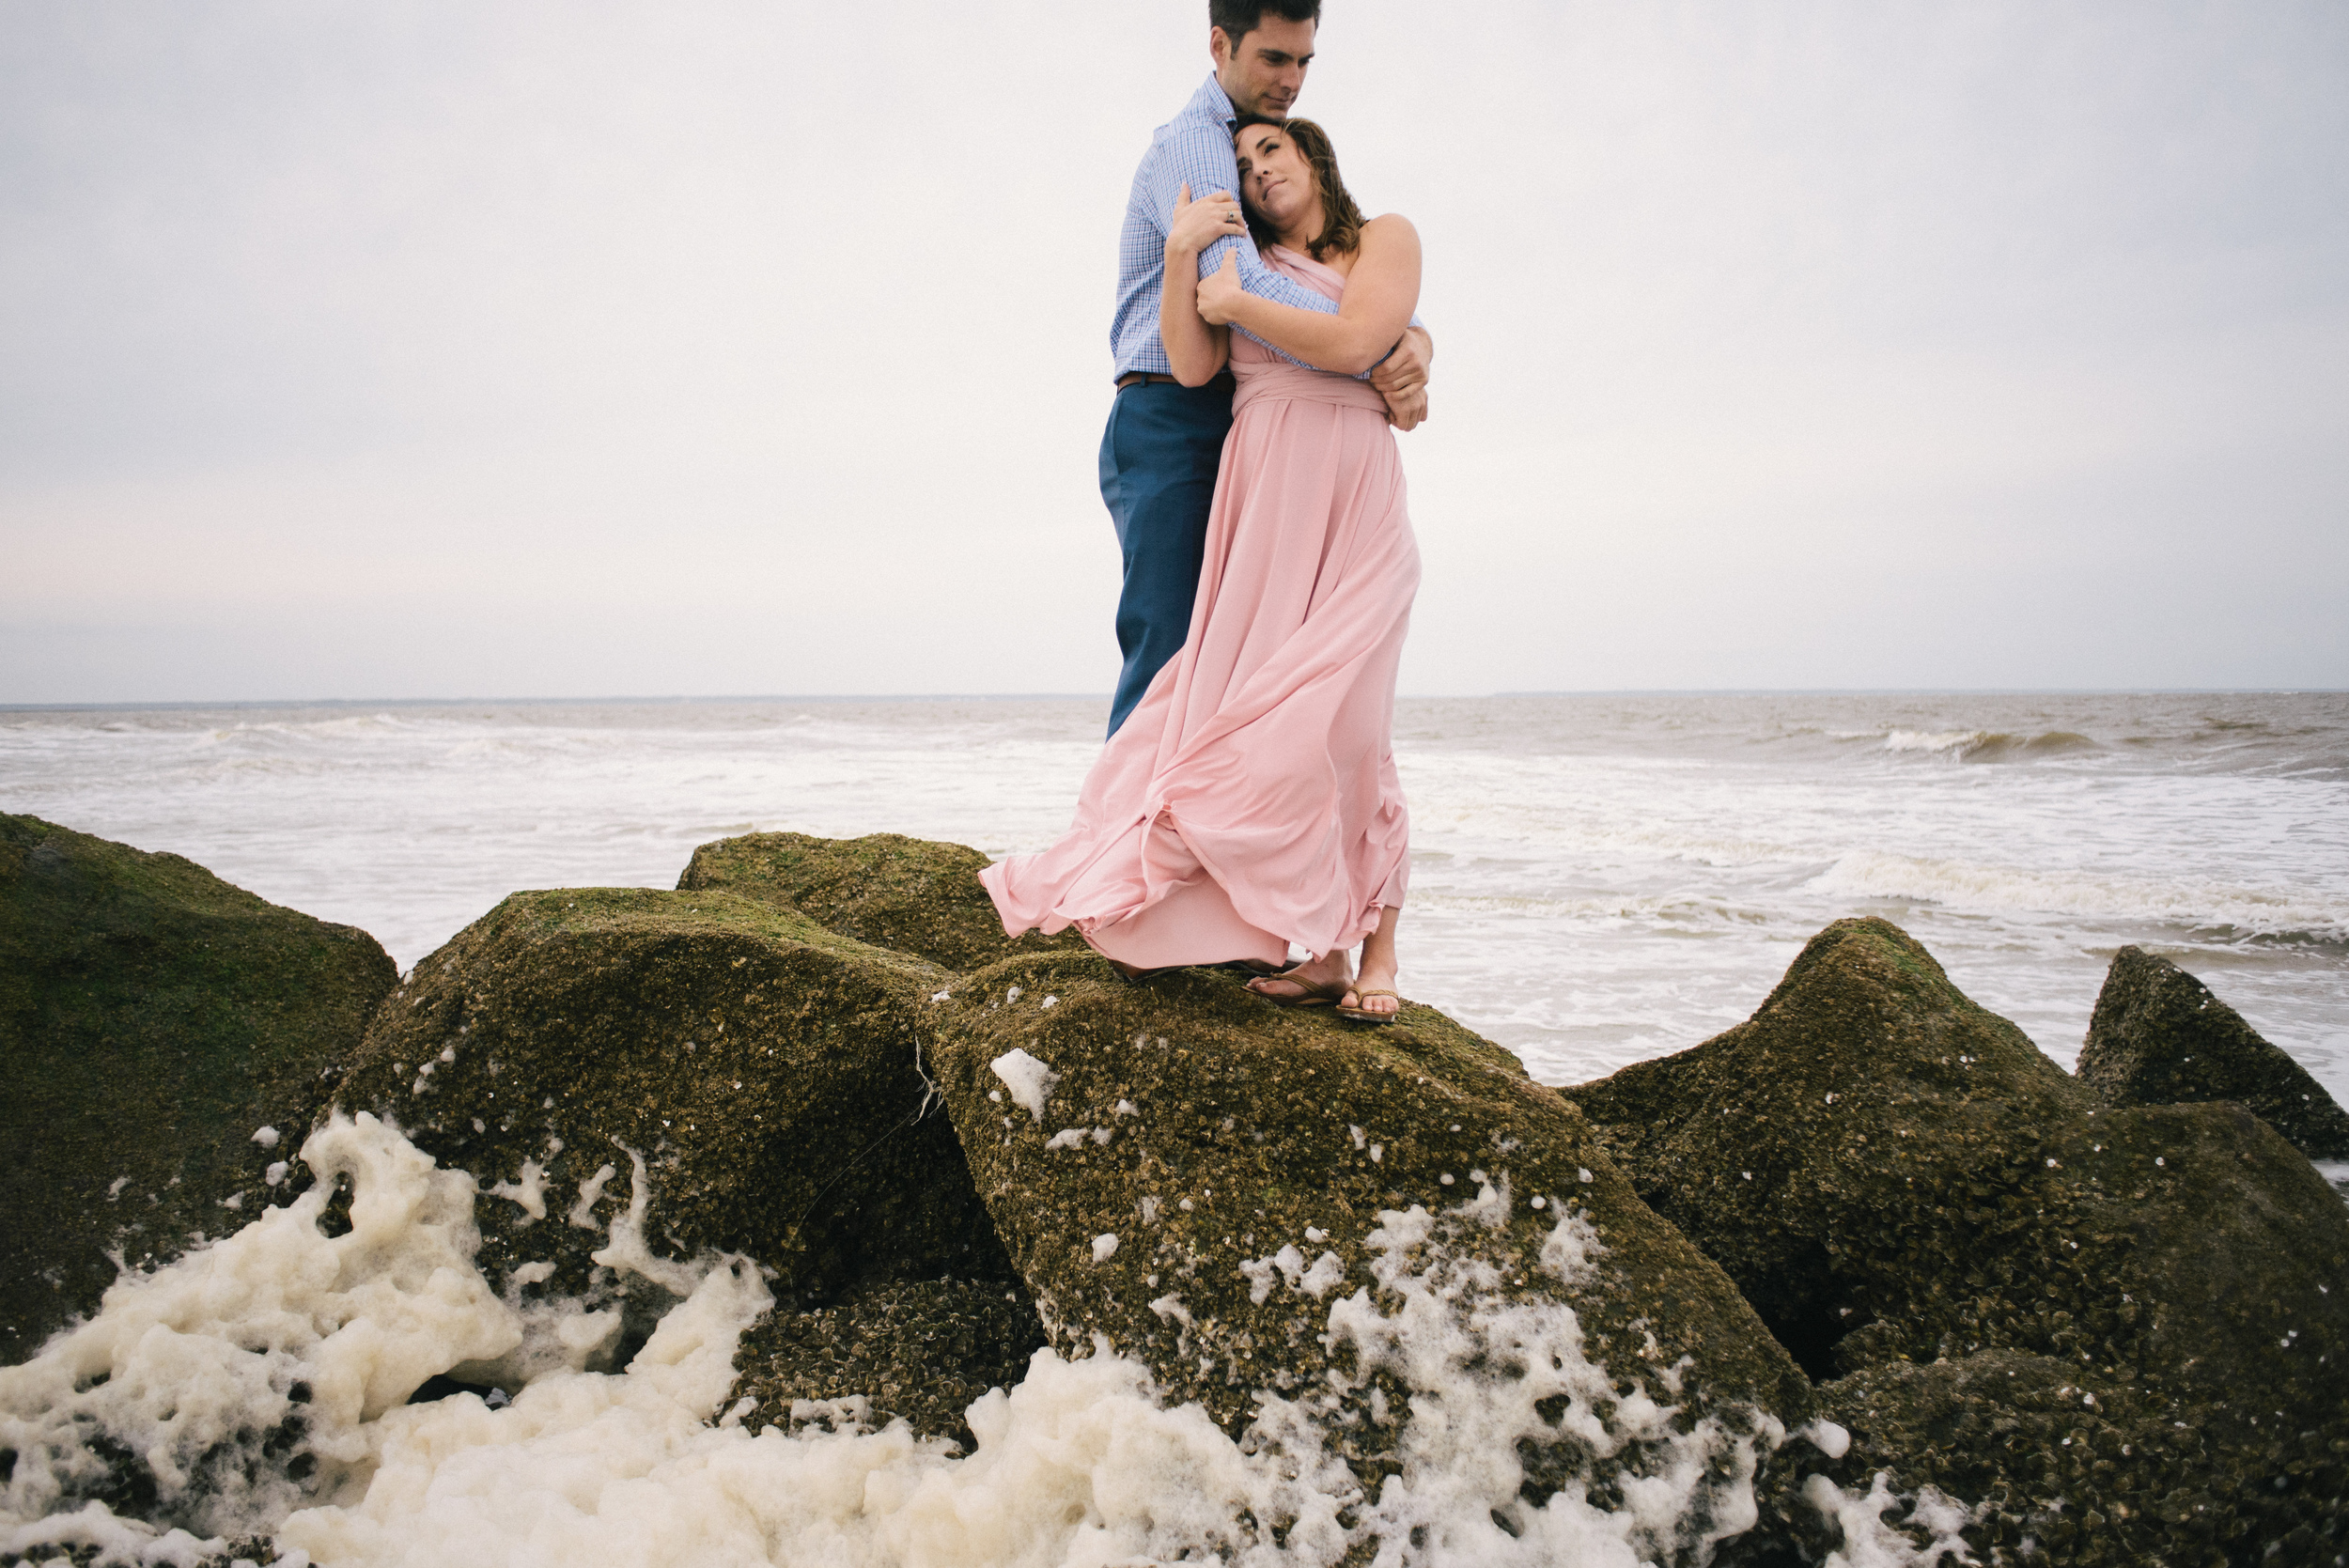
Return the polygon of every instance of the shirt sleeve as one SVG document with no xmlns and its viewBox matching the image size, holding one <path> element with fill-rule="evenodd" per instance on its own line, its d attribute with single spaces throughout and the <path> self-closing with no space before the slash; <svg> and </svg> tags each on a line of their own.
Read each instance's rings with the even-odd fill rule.
<svg viewBox="0 0 2349 1568">
<path fill-rule="evenodd" d="M 1220 190 L 1237 194 L 1238 174 L 1230 140 L 1221 127 L 1192 124 L 1172 132 L 1161 146 L 1163 156 L 1152 160 L 1146 197 L 1161 236 L 1170 229 L 1177 197 L 1187 182 L 1195 200 Z M 1238 277 L 1245 291 L 1273 302 L 1327 314 L 1336 314 L 1337 303 L 1265 265 L 1252 237 L 1244 234 L 1219 240 L 1200 254 L 1199 264 L 1202 278 L 1219 270 L 1226 254 L 1237 254 Z M 1293 364 L 1306 364 L 1268 343 L 1263 346 Z M 1241 328 L 1235 328 L 1261 344 L 1264 340 Z"/>
</svg>

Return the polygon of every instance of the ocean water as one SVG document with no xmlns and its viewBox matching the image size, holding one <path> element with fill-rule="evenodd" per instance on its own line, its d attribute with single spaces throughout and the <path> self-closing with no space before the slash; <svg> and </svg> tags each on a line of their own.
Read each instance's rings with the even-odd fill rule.
<svg viewBox="0 0 2349 1568">
<path fill-rule="evenodd" d="M 1622 1565 L 1684 1557 L 1750 1520 L 1759 1451 L 1794 1440 L 1841 1452 L 1837 1428 L 1679 1426 L 1644 1394 L 1618 1401 L 1564 1306 L 1509 1304 L 1447 1238 L 1521 1202 L 1490 1184 L 1449 1211 L 1382 1214 L 1364 1265 L 1314 1311 L 1419 1409 L 1393 1479 L 1367 1498 L 1330 1455 L 1313 1399 L 1269 1397 L 1244 1442 L 1154 1395 L 1144 1367 L 1109 1353 L 1072 1362 L 1040 1351 L 1022 1382 L 972 1405 L 973 1453 L 853 1418 L 751 1434 L 725 1406 L 739 1336 L 770 1304 L 748 1259 L 656 1260 L 640 1230 L 641 1188 L 598 1258 L 669 1290 L 676 1303 L 624 1370 L 596 1363 L 582 1303 L 492 1295 L 470 1261 L 475 1204 L 501 1202 L 365 1115 L 314 1131 L 301 1157 L 356 1188 L 346 1234 L 319 1226 L 330 1182 L 165 1268 L 117 1281 L 100 1314 L 0 1374 L 0 1559 L 183 1565 L 257 1536 L 252 1560 L 306 1564 L 1057 1564 L 1076 1568 L 1159 1562 Z M 2070 1063 L 2111 951 L 2132 941 L 2179 958 L 2341 1095 L 2349 1089 L 2349 696 L 1769 695 L 1509 697 L 1403 704 L 1397 753 L 1414 809 L 1416 876 L 1404 928 L 1405 988 L 1515 1048 L 1543 1079 L 1568 1084 L 1702 1039 L 1750 1013 L 1812 932 L 1841 914 L 1882 913 L 1923 939 L 1962 986 Z M 370 929 L 408 966 L 515 887 L 672 883 L 696 843 L 754 829 L 953 837 L 1000 854 L 1050 841 L 1097 744 L 1097 701 L 554 703 L 0 712 L 0 807 L 196 860 L 270 899 Z M 1927 1568 L 1960 1560 L 1968 1499 L 1836 1487 L 1814 1474 L 1800 1497 L 1841 1539 L 1828 1568 Z M 1660 1453 L 1656 1477 L 1606 1506 L 1569 1487 L 1535 1510 L 1517 1496 L 1518 1450 L 1546 1395 L 1587 1405 L 1595 1452 L 1644 1444 Z M 97 1429 L 150 1464 L 158 1497 L 131 1520 L 90 1499 Z M 1562 1213 L 1538 1265 L 1569 1282 L 1588 1267 L 1595 1234 Z M 449 1372 L 506 1393 L 401 1403 L 427 1375 Z M 274 1447 L 301 1401 L 300 1467 Z"/>
<path fill-rule="evenodd" d="M 1839 915 L 1882 914 L 1923 940 L 1969 996 L 2016 1021 L 2051 1057 L 2072 1065 L 2110 955 L 2132 942 L 2180 961 L 2349 1103 L 2349 693 L 2259 694 L 1630 694 L 1405 700 L 1398 710 L 1397 759 L 1414 815 L 1414 882 L 1402 930 L 1403 988 L 1512 1048 L 1543 1081 L 1572 1084 L 1700 1041 L 1750 1015 L 1808 937 Z M 455 704 L 0 711 L 0 808 L 190 858 L 269 899 L 371 931 L 405 968 L 516 888 L 673 884 L 697 843 L 759 829 L 844 836 L 886 831 L 957 841 L 996 855 L 1041 847 L 1063 829 L 1097 742 L 1104 704 L 1088 698 Z"/>
</svg>

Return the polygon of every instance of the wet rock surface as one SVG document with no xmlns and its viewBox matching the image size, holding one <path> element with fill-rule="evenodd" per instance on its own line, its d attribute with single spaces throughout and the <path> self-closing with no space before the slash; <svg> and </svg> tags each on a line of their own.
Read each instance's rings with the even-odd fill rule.
<svg viewBox="0 0 2349 1568">
<path fill-rule="evenodd" d="M 0 1096 L 0 1364 L 19 1361 L 69 1319 L 91 1311 L 117 1272 L 110 1250 L 132 1265 L 170 1260 L 199 1237 L 239 1229 L 268 1201 L 270 1168 L 288 1157 L 329 1087 L 319 1075 L 356 1044 L 370 1014 L 397 979 L 393 962 L 366 934 L 269 904 L 176 855 L 148 853 L 26 816 L 0 815 L 0 1056 L 8 1065 L 8 1094 Z M 282 1128 L 281 1143 L 253 1141 L 262 1126 Z"/>
<path fill-rule="evenodd" d="M 2276 1541 L 2340 1538 L 2342 1455 L 2349 1452 L 2349 1213 L 2303 1157 L 2261 1120 L 2230 1104 L 2113 1110 L 2054 1066 L 2016 1029 L 1963 998 L 1921 947 L 1883 921 L 1843 921 L 1815 938 L 1753 1018 L 1703 1045 L 1565 1092 L 1600 1127 L 1642 1195 L 1723 1266 L 1821 1385 L 1823 1407 L 1855 1436 L 1838 1476 L 1864 1485 L 1873 1467 L 1982 1503 L 1968 1540 L 2016 1558 L 2061 1539 L 2063 1562 L 2254 1561 Z M 2280 1442 L 2300 1467 L 2278 1468 Z"/>
<path fill-rule="evenodd" d="M 2228 1436 L 2205 1429 L 2194 1405 L 2152 1387 L 2083 1372 L 2077 1363 L 2010 1349 L 1925 1362 L 1891 1361 L 1869 1367 L 1821 1390 L 1829 1415 L 1851 1431 L 1854 1444 L 1842 1464 L 1828 1470 L 1857 1491 L 1880 1472 L 1907 1489 L 1928 1484 L 1961 1500 L 1972 1516 L 1964 1536 L 1983 1561 L 2076 1563 L 2330 1563 L 2341 1546 L 2338 1506 L 2349 1476 L 2338 1428 L 2306 1427 L 2280 1416 Z"/>
<path fill-rule="evenodd" d="M 2153 1106 L 2232 1100 L 2263 1118 L 2310 1159 L 2349 1159 L 2349 1115 L 2298 1063 L 2263 1038 L 2201 982 L 2168 960 L 2132 946 L 2117 953 L 2099 996 L 2078 1063 L 2079 1078 L 2113 1106 Z"/>
<path fill-rule="evenodd" d="M 1437 1388 L 1444 1374 L 1389 1353 L 1422 1321 L 1430 1358 L 1453 1357 L 1498 1402 L 1527 1370 L 1562 1380 L 1520 1441 L 1528 1505 L 1577 1477 L 1602 1495 L 1691 1452 L 1672 1442 L 1704 1417 L 1731 1434 L 1751 1432 L 1754 1405 L 1797 1421 L 1809 1402 L 1806 1382 L 1720 1272 L 1637 1198 L 1580 1116 L 1502 1050 L 1425 1007 L 1410 1006 L 1392 1028 L 1358 1030 L 1321 1011 L 1275 1008 L 1229 974 L 1191 970 L 1128 986 L 1091 954 L 1015 958 L 966 978 L 938 1007 L 938 1079 L 995 1224 L 1064 1355 L 1085 1356 L 1098 1340 L 1146 1363 L 1171 1400 L 1196 1400 L 1235 1434 L 1262 1413 L 1260 1392 L 1290 1397 L 1343 1428 L 1345 1457 L 1376 1491 L 1416 1399 L 1446 1401 L 1452 1421 L 1509 1419 Z M 1627 1412 L 1645 1398 L 1680 1413 L 1640 1436 L 1593 1442 L 1572 1435 L 1637 1426 Z M 1415 1312 L 1441 1296 L 1470 1323 L 1457 1345 Z M 1566 1318 L 1575 1314 L 1574 1348 L 1526 1359 L 1526 1346 Z M 1482 1340 L 1478 1313 L 1497 1326 L 1513 1312 L 1517 1327 Z M 1340 1333 L 1332 1307 L 1360 1292 Z M 1592 1382 L 1568 1386 L 1584 1356 Z"/>
<path fill-rule="evenodd" d="M 301 1170 L 265 1179 L 327 1103 L 385 1114 L 443 1166 L 473 1172 L 482 1273 L 521 1309 L 568 1298 L 573 1321 L 616 1307 L 573 1363 L 615 1367 L 712 1250 L 754 1259 L 777 1301 L 741 1343 L 726 1418 L 753 1428 L 909 1424 L 970 1445 L 969 1405 L 1020 1379 L 1040 1344 L 1081 1358 L 1104 1344 L 1145 1362 L 1168 1402 L 1194 1401 L 1249 1449 L 1318 1464 L 1324 1434 L 1372 1509 L 1394 1479 L 1517 1462 L 1492 1518 L 1513 1533 L 1563 1493 L 1611 1511 L 1666 1495 L 1673 1529 L 1629 1542 L 1657 1562 L 1815 1563 L 1850 1545 L 1835 1510 L 1875 1510 L 1916 1541 L 1960 1541 L 1983 1563 L 2321 1564 L 2349 1554 L 2349 1213 L 2279 1128 L 2321 1150 L 2255 1033 L 2189 975 L 2130 949 L 2116 962 L 2077 1079 L 1955 989 L 1925 951 L 1883 921 L 1841 921 L 1815 938 L 1751 1019 L 1700 1047 L 1566 1092 L 1534 1085 L 1511 1055 L 1423 1006 L 1381 1031 L 1255 999 L 1233 974 L 1188 970 L 1132 986 L 1082 948 L 1005 944 L 964 848 L 883 835 L 842 843 L 765 834 L 703 846 L 678 891 L 560 890 L 513 894 L 399 982 L 365 935 L 272 908 L 181 861 L 0 817 L 0 1025 L 26 1088 L 7 1110 L 11 1146 L 68 1150 L 43 1211 L 16 1161 L 5 1245 L 99 1248 L 123 1233 L 104 1192 L 133 1142 L 187 1163 L 152 1172 L 154 1214 L 219 1234 L 301 1188 Z M 125 1449 L 93 1490 L 137 1514 L 137 1458 Z M 0 1286 L 60 1294 L 48 1275 L 13 1267 Z M 272 1151 L 250 1143 L 260 1105 L 283 1135 Z M 439 1392 L 493 1379 L 466 1362 Z"/>
<path fill-rule="evenodd" d="M 644 1202 L 636 1226 L 651 1257 L 674 1263 L 709 1250 L 744 1252 L 773 1272 L 772 1290 L 786 1308 L 818 1307 L 872 1283 L 943 1278 L 1011 1279 L 945 1117 L 925 1109 L 923 999 L 950 978 L 930 963 L 848 939 L 785 908 L 719 891 L 561 890 L 514 894 L 422 963 L 387 1000 L 354 1058 L 337 1103 L 392 1118 L 422 1150 L 480 1180 L 481 1268 L 496 1289 L 515 1289 L 518 1265 L 552 1265 L 527 1288 L 543 1296 L 639 1288 L 595 1256 L 614 1245 L 614 1223 Z"/>
<path fill-rule="evenodd" d="M 978 968 L 1017 953 L 1083 949 L 1073 930 L 1050 938 L 1034 933 L 1009 939 L 976 874 L 989 862 L 983 852 L 962 846 L 882 833 L 847 841 L 768 831 L 722 840 L 698 847 L 678 883 L 680 891 L 721 890 L 794 908 L 826 929 L 957 970 Z"/>
<path fill-rule="evenodd" d="M 1018 1281 L 942 1280 L 875 1286 L 812 1312 L 772 1313 L 744 1337 L 736 1393 L 755 1402 L 740 1420 L 754 1430 L 770 1424 L 792 1432 L 812 1423 L 833 1430 L 884 1425 L 893 1419 L 905 1419 L 918 1436 L 953 1438 L 968 1452 L 976 1445 L 965 1412 L 991 1389 L 1016 1386 L 1046 1337 L 1033 1301 Z"/>
</svg>

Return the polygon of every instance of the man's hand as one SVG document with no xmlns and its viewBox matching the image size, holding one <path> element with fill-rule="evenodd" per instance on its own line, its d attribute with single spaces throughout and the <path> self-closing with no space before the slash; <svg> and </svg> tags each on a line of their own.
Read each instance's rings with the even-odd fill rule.
<svg viewBox="0 0 2349 1568">
<path fill-rule="evenodd" d="M 1372 371 L 1371 383 L 1388 401 L 1392 410 L 1396 408 L 1398 397 L 1424 392 L 1433 353 L 1432 337 L 1420 326 L 1408 327 L 1392 352 Z M 1423 399 L 1420 417 L 1424 417 Z"/>
<path fill-rule="evenodd" d="M 1200 279 L 1197 289 L 1197 306 L 1200 316 L 1212 325 L 1226 325 L 1247 296 L 1237 270 L 1237 251 L 1227 250 L 1218 271 Z"/>
<path fill-rule="evenodd" d="M 1194 257 L 1218 240 L 1245 233 L 1245 223 L 1238 202 L 1227 192 L 1217 192 L 1198 201 L 1192 201 L 1187 182 L 1182 185 L 1165 246 L 1169 258 Z"/>
<path fill-rule="evenodd" d="M 1410 393 L 1399 395 L 1385 395 L 1392 425 L 1399 431 L 1410 431 L 1429 416 L 1428 394 L 1423 385 Z"/>
</svg>

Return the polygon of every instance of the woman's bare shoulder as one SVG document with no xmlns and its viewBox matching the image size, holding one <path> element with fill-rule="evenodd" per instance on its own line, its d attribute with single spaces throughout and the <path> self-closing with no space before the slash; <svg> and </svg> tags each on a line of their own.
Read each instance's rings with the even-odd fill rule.
<svg viewBox="0 0 2349 1568">
<path fill-rule="evenodd" d="M 1369 219 L 1363 224 L 1361 232 L 1366 237 L 1377 236 L 1384 242 L 1393 242 L 1406 240 L 1416 241 L 1418 232 L 1409 220 L 1400 213 L 1385 213 Z"/>
</svg>

